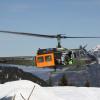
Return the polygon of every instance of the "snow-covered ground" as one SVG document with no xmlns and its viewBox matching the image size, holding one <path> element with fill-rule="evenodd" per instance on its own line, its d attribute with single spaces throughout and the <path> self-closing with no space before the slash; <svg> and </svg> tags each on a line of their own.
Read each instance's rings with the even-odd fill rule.
<svg viewBox="0 0 100 100">
<path fill-rule="evenodd" d="M 24 80 L 18 80 L 20 81 L 15 81 L 6 83 L 4 84 L 0 84 L 0 100 L 5 100 L 9 98 L 13 97 L 13 99 L 8 99 L 11 100 L 100 100 L 100 88 L 96 88 L 90 87 L 89 88 L 85 87 L 66 87 L 68 86 L 60 87 L 42 87 L 37 84 L 34 83 L 30 81 Z"/>
<path fill-rule="evenodd" d="M 19 80 L 21 81 L 8 82 L 4 84 L 0 85 L 0 100 L 4 100 L 12 97 L 16 99 L 10 99 L 13 100 L 51 100 L 51 99 L 53 100 L 53 98 L 56 100 L 65 100 L 57 96 L 49 90 L 46 90 L 46 89 L 42 87 L 37 84 L 34 83 L 30 81 L 24 80 Z"/>
</svg>

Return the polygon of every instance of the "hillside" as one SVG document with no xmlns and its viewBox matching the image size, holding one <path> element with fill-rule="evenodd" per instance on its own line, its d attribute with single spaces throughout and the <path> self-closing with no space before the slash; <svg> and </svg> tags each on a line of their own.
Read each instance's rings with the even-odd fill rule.
<svg viewBox="0 0 100 100">
<path fill-rule="evenodd" d="M 89 86 L 94 87 L 100 87 L 100 64 L 90 64 L 92 65 L 80 66 L 77 67 L 73 66 L 75 67 L 70 67 L 70 68 L 64 71 L 62 71 L 59 73 L 52 73 L 48 78 L 47 82 L 48 80 L 49 82 L 49 77 L 51 78 L 52 84 L 53 85 L 59 85 L 59 83 L 64 75 L 65 79 L 66 82 L 67 80 L 67 85 L 76 86 L 86 86 L 84 85 L 89 84 Z"/>
<path fill-rule="evenodd" d="M 0 66 L 0 83 L 3 83 L 16 80 L 24 80 L 22 79 L 27 80 L 29 80 L 41 85 L 42 86 L 47 86 L 47 83 L 41 79 L 31 73 L 27 72 L 24 72 L 23 70 L 16 67 L 11 67 L 10 65 L 5 67 L 4 66 Z"/>
</svg>

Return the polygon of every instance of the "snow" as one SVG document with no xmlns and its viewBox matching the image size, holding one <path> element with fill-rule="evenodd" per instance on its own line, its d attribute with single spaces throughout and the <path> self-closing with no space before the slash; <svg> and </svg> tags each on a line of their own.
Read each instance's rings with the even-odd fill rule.
<svg viewBox="0 0 100 100">
<path fill-rule="evenodd" d="M 100 45 L 97 45 L 93 50 L 95 51 L 99 51 L 100 49 Z"/>
<path fill-rule="evenodd" d="M 55 94 L 56 95 L 57 95 L 65 100 L 68 100 L 66 99 L 71 100 L 100 100 L 100 88 L 95 88 L 91 87 L 87 88 L 89 87 L 53 87 L 51 88 L 45 88 L 48 90 L 52 90 Z"/>
<path fill-rule="evenodd" d="M 27 100 L 99 100 L 100 96 L 100 88 L 88 87 L 73 87 L 69 86 L 55 87 L 42 87 L 37 84 L 30 81 L 24 80 L 20 80 L 18 81 L 8 82 L 4 84 L 0 84 L 0 100 L 2 100 L 2 98 L 15 97 L 15 99 L 13 100 L 25 100 L 23 99 Z M 33 89 L 33 93 L 32 91 Z M 29 99 L 28 98 L 29 96 Z"/>
<path fill-rule="evenodd" d="M 31 93 L 32 91 L 32 95 L 30 96 L 29 100 L 51 100 L 51 98 L 55 98 L 55 100 L 65 100 L 57 96 L 48 90 L 46 90 L 42 87 L 37 84 L 34 83 L 30 81 L 24 80 L 18 80 L 20 81 L 8 82 L 4 84 L 0 85 L 0 100 L 5 97 L 7 98 L 10 97 L 14 97 L 15 95 L 15 100 L 23 100 L 23 98 L 21 97 L 23 97 L 27 100 L 29 96 Z M 33 93 L 32 90 L 33 88 L 34 88 Z M 35 85 L 35 89 L 34 87 Z"/>
</svg>

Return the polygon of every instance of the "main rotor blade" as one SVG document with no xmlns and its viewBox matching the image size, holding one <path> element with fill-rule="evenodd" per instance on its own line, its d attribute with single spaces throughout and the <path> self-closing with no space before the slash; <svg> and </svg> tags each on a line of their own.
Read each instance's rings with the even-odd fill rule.
<svg viewBox="0 0 100 100">
<path fill-rule="evenodd" d="M 0 32 L 5 33 L 7 33 L 19 35 L 32 36 L 38 37 L 49 38 L 57 38 L 57 36 L 55 35 L 47 35 L 37 34 L 31 33 L 19 32 L 7 31 L 0 31 Z"/>
<path fill-rule="evenodd" d="M 73 37 L 65 36 L 61 36 L 64 34 L 51 35 L 46 35 L 42 34 L 44 35 L 40 34 L 30 33 L 21 32 L 7 31 L 3 31 L 1 30 L 0 32 L 5 33 L 14 34 L 19 35 L 32 36 L 38 37 L 49 38 L 100 38 L 100 37 L 81 37 L 83 36 L 79 37 Z"/>
<path fill-rule="evenodd" d="M 64 36 L 64 38 L 100 38 L 100 37 L 68 37 Z"/>
</svg>

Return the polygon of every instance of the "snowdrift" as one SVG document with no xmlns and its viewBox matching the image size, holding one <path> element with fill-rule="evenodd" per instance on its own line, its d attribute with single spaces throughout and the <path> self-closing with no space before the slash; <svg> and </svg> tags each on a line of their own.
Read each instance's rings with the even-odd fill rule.
<svg viewBox="0 0 100 100">
<path fill-rule="evenodd" d="M 20 81 L 15 81 L 6 83 L 4 84 L 0 84 L 0 100 L 100 100 L 100 88 L 96 88 L 90 87 L 89 88 L 85 87 L 69 87 L 65 86 L 59 87 L 42 87 L 37 84 L 34 83 L 30 81 L 24 80 L 18 80 Z"/>
<path fill-rule="evenodd" d="M 52 93 L 51 91 L 47 90 L 46 90 L 42 87 L 37 84 L 34 83 L 30 81 L 25 80 L 21 80 L 19 81 L 7 82 L 7 83 L 0 85 L 0 100 L 7 100 L 5 99 L 9 100 L 7 99 L 14 100 L 52 100 L 50 99 L 54 100 L 52 99 L 57 100 L 65 100 L 63 99 L 62 99 Z"/>
</svg>

